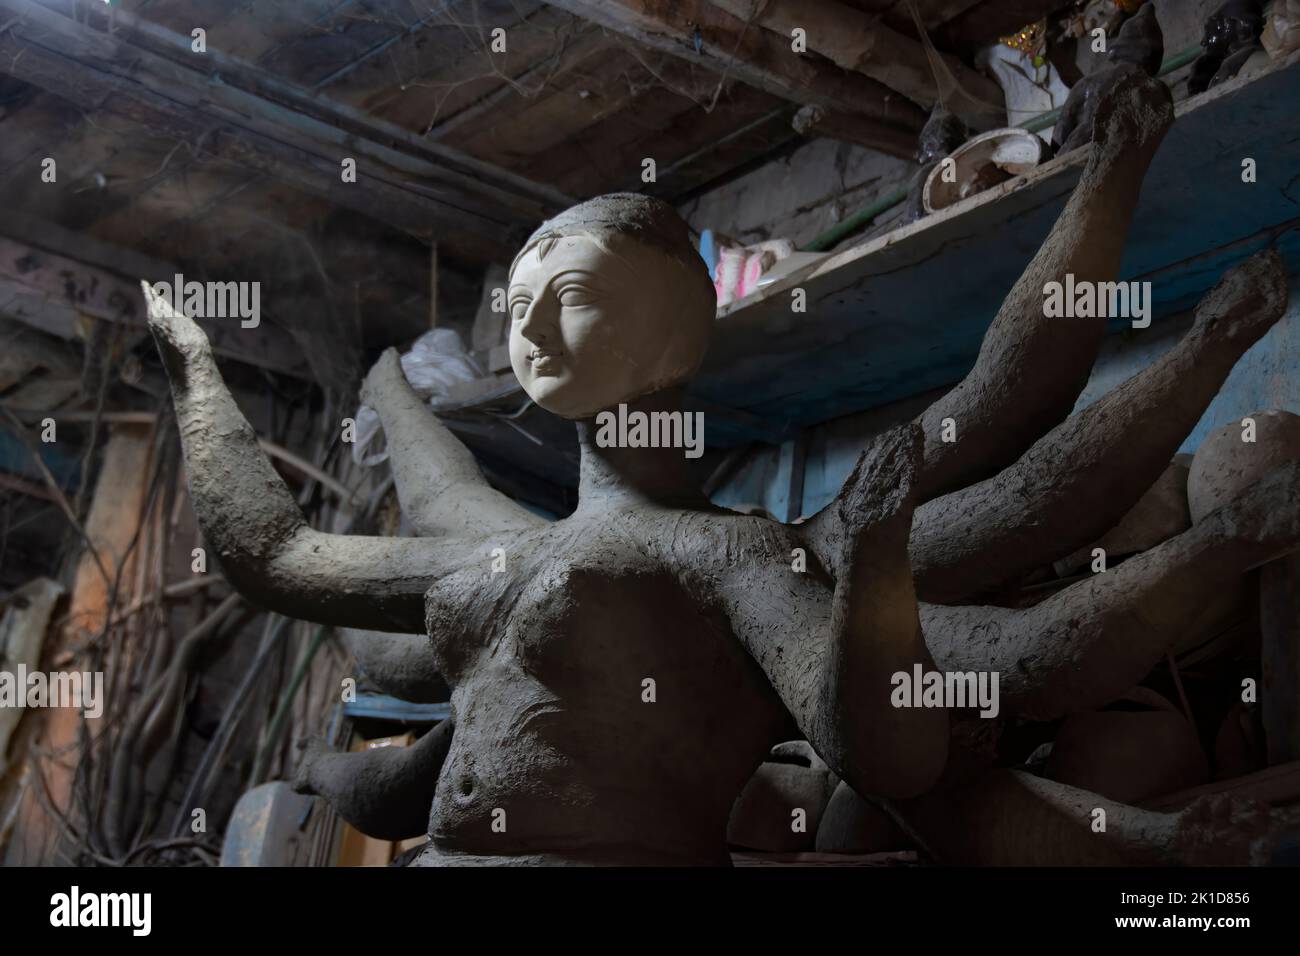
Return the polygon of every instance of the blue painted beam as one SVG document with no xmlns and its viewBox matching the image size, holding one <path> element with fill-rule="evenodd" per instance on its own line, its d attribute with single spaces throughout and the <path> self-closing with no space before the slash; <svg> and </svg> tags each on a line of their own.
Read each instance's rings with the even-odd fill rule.
<svg viewBox="0 0 1300 956">
<path fill-rule="evenodd" d="M 360 693 L 355 701 L 343 703 L 344 716 L 355 719 L 360 718 L 378 719 L 404 723 L 435 724 L 450 716 L 450 703 L 416 704 L 385 695 L 370 693 Z"/>
</svg>

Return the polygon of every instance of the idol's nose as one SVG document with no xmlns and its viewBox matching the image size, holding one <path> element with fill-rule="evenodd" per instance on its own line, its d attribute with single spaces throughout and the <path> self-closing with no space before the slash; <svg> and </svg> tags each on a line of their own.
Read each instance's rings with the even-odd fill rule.
<svg viewBox="0 0 1300 956">
<path fill-rule="evenodd" d="M 558 338 L 556 324 L 558 312 L 558 301 L 550 293 L 537 296 L 529 306 L 519 325 L 519 334 L 539 348 L 555 342 Z"/>
</svg>

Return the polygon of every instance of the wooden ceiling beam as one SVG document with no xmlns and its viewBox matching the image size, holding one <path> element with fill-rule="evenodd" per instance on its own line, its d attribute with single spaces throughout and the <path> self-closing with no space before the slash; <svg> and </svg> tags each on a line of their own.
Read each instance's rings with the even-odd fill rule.
<svg viewBox="0 0 1300 956">
<path fill-rule="evenodd" d="M 507 82 L 503 82 L 489 93 L 431 125 L 425 134 L 432 139 L 439 140 L 451 138 L 456 131 L 500 110 L 506 110 L 510 100 L 520 96 L 519 88 L 541 90 L 549 83 L 593 57 L 607 50 L 612 42 L 601 30 L 580 21 L 574 21 L 582 24 L 575 35 L 567 39 L 555 55 L 536 63 Z"/>
<path fill-rule="evenodd" d="M 677 56 L 718 74 L 735 79 L 801 105 L 818 105 L 829 110 L 858 114 L 866 125 L 879 124 L 884 140 L 889 127 L 917 133 L 925 120 L 926 112 L 902 94 L 862 74 L 841 69 L 819 57 L 793 54 L 789 39 L 748 23 L 704 0 L 549 0 L 552 4 L 647 47 Z"/>
<path fill-rule="evenodd" d="M 14 213 L 0 219 L 0 312 L 41 330 L 69 340 L 76 337 L 79 318 L 85 316 L 99 320 L 124 322 L 143 330 L 145 323 L 145 305 L 139 281 L 171 282 L 180 270 L 170 264 L 53 224 Z M 199 318 L 217 354 L 250 365 L 309 380 L 313 378 L 300 350 L 286 331 L 265 321 L 254 328 L 241 328 L 239 320 Z"/>
<path fill-rule="evenodd" d="M 774 32 L 788 45 L 795 29 L 804 30 L 808 49 L 821 54 L 843 69 L 867 75 L 928 109 L 938 100 L 939 90 L 929 58 L 922 43 L 897 31 L 876 18 L 837 0 L 710 0 L 715 5 L 743 21 Z M 942 62 L 957 84 L 958 93 L 947 107 L 960 115 L 995 112 L 1003 101 L 1003 94 L 997 84 L 951 55 L 941 55 Z"/>
<path fill-rule="evenodd" d="M 331 101 L 214 51 L 195 55 L 188 39 L 114 9 L 110 36 L 106 14 L 91 10 L 81 23 L 28 0 L 0 0 L 0 70 L 86 108 L 100 108 L 122 115 L 201 150 L 269 174 L 341 205 L 426 237 L 436 232 L 473 235 L 509 246 L 514 232 L 524 232 L 573 200 L 555 190 Z M 356 159 L 356 182 L 342 181 L 342 160 Z"/>
<path fill-rule="evenodd" d="M 892 143 L 882 143 L 878 129 L 861 129 L 860 118 L 852 114 L 825 110 L 818 106 L 806 106 L 799 109 L 792 121 L 793 129 L 799 134 L 810 137 L 823 137 L 870 147 L 884 153 L 906 159 L 915 159 L 917 148 L 917 138 L 899 131 Z"/>
</svg>

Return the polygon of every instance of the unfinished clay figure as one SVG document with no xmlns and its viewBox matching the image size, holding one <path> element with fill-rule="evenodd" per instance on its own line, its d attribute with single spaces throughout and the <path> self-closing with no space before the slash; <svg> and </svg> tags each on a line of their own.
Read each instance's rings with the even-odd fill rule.
<svg viewBox="0 0 1300 956">
<path fill-rule="evenodd" d="M 881 435 L 863 453 L 835 503 L 796 527 L 715 507 L 690 482 L 681 448 L 604 447 L 594 417 L 623 403 L 631 411 L 674 412 L 706 349 L 714 313 L 710 280 L 682 221 L 666 203 L 630 194 L 599 197 L 544 223 L 515 260 L 509 282 L 510 358 L 521 383 L 538 405 L 576 421 L 582 452 L 579 505 L 573 515 L 549 525 L 487 486 L 468 453 L 413 395 L 391 350 L 371 370 L 362 397 L 381 415 L 402 507 L 422 538 L 325 535 L 308 527 L 221 380 L 202 331 L 163 305 L 151 310 L 151 325 L 169 369 L 196 511 L 228 577 L 249 598 L 287 615 L 360 630 L 374 680 L 417 694 L 421 680 L 445 679 L 452 689 L 452 721 L 416 746 L 345 755 L 310 752 L 298 782 L 374 833 L 408 835 L 427 817 L 430 840 L 418 864 L 728 864 L 725 833 L 732 804 L 773 743 L 800 735 L 857 792 L 904 800 L 922 826 L 958 800 L 998 851 L 952 849 L 953 859 L 1014 859 L 1019 821 L 1056 814 L 1053 844 L 1032 850 L 1057 862 L 1161 855 L 1195 862 L 1204 846 L 1242 863 L 1266 853 L 1272 825 L 1237 827 L 1231 814 L 1169 815 L 1150 827 L 1132 810 L 1133 844 L 1120 826 L 1105 843 L 1090 844 L 1087 811 L 1100 797 L 1049 782 L 999 784 L 952 746 L 946 709 L 894 707 L 891 674 L 938 667 L 1004 671 L 1002 712 L 1046 717 L 1091 708 L 1122 693 L 1159 660 L 1216 575 L 1232 574 L 1300 547 L 1299 464 L 1283 464 L 1194 528 L 1116 569 L 1023 610 L 964 604 L 1030 562 L 1050 562 L 1093 540 L 1121 518 L 1154 482 L 1239 355 L 1283 313 L 1286 283 L 1278 258 L 1268 253 L 1233 271 L 1203 302 L 1196 327 L 1175 350 L 1093 409 L 1067 418 L 1101 343 L 1105 320 L 1044 318 L 1040 291 L 1049 279 L 1114 280 L 1141 177 L 1174 115 L 1167 89 L 1147 76 L 1117 81 L 1097 111 L 1094 152 L 1070 203 L 989 330 L 974 371 L 916 422 Z M 960 442 L 939 442 L 944 417 L 959 422 Z"/>
<path fill-rule="evenodd" d="M 1063 107 L 1052 135 L 1052 147 L 1058 154 L 1070 152 L 1088 143 L 1091 139 L 1094 113 L 1109 88 L 1122 76 L 1137 70 L 1154 77 L 1158 75 L 1163 55 L 1163 37 L 1155 12 L 1155 4 L 1148 3 L 1122 25 L 1109 50 L 1105 63 L 1073 86 Z"/>
<path fill-rule="evenodd" d="M 1254 53 L 1262 49 L 1260 38 L 1264 25 L 1264 12 L 1261 0 L 1228 0 L 1207 19 L 1201 43 L 1203 52 L 1194 63 L 1188 82 L 1189 92 L 1196 94 L 1224 82 L 1237 74 Z"/>
</svg>

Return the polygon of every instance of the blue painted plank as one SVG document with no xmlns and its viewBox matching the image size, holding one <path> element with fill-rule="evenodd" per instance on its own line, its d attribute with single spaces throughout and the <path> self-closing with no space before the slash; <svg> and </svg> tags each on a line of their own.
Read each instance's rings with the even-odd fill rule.
<svg viewBox="0 0 1300 956">
<path fill-rule="evenodd" d="M 450 716 L 450 703 L 416 704 L 385 695 L 368 693 L 360 693 L 355 701 L 343 703 L 343 712 L 346 717 L 379 719 L 405 723 L 438 723 Z"/>
</svg>

